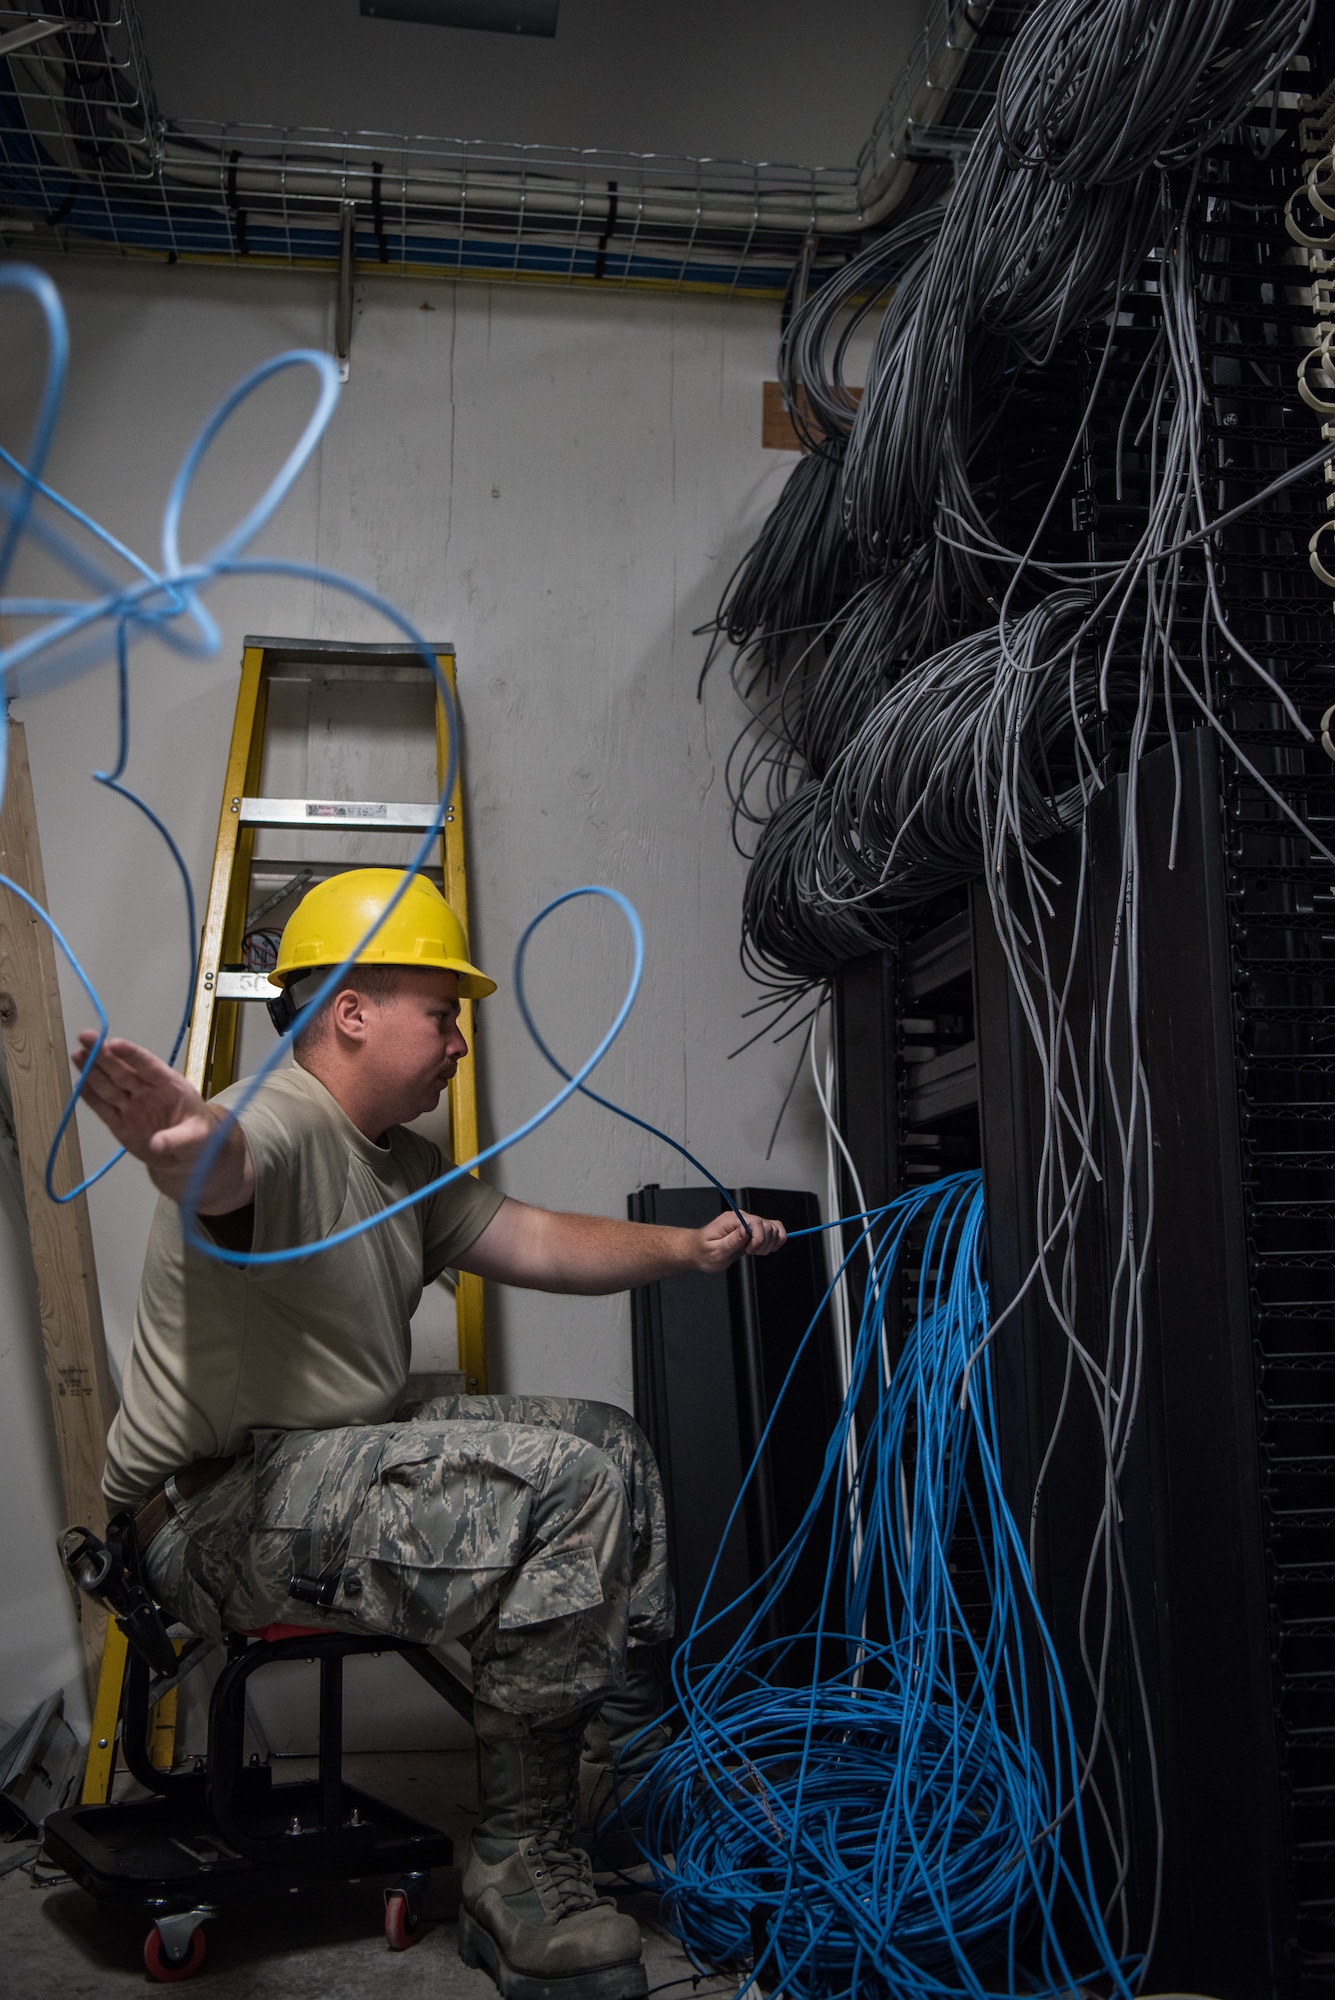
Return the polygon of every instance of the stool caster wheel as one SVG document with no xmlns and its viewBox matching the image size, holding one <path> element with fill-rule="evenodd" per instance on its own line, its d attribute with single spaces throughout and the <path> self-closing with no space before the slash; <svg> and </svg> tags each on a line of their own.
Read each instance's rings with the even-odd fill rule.
<svg viewBox="0 0 1335 2000">
<path fill-rule="evenodd" d="M 151 1978 L 161 1983 L 175 1983 L 194 1977 L 205 1959 L 206 1937 L 202 1922 L 198 1922 L 187 1932 L 184 1919 L 165 1919 L 168 1928 L 164 1936 L 164 1923 L 155 1923 L 145 1939 L 143 1955 L 146 1968 Z"/>
<path fill-rule="evenodd" d="M 408 1949 L 420 1940 L 422 1907 L 426 1879 L 424 1875 L 417 1874 L 402 1879 L 385 1891 L 385 1936 L 389 1950 L 400 1951 Z"/>
</svg>

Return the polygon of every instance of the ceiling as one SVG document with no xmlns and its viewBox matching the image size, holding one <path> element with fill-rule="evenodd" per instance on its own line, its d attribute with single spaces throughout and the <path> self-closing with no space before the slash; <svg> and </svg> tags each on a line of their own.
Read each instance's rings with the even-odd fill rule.
<svg viewBox="0 0 1335 2000">
<path fill-rule="evenodd" d="M 851 166 L 935 2 L 932 0 L 658 0 L 562 0 L 555 40 L 363 18 L 355 0 L 137 0 L 159 107 L 167 118 L 327 127 L 728 159 Z"/>
</svg>

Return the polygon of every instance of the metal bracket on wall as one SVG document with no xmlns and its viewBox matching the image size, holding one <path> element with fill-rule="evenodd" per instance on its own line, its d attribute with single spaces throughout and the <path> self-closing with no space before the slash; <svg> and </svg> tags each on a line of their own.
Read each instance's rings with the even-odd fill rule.
<svg viewBox="0 0 1335 2000">
<path fill-rule="evenodd" d="M 354 257 L 356 206 L 353 201 L 343 201 L 340 206 L 340 243 L 335 316 L 335 357 L 338 363 L 340 380 L 346 383 L 350 376 L 350 349 L 353 311 Z"/>
<path fill-rule="evenodd" d="M 90 34 L 93 29 L 94 23 L 81 23 L 59 19 L 51 20 L 39 19 L 0 35 L 0 58 L 59 34 Z"/>
</svg>

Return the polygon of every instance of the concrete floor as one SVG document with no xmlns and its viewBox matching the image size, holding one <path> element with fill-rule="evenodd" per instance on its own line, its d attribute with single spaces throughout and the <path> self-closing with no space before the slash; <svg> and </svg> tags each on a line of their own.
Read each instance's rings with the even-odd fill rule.
<svg viewBox="0 0 1335 2000">
<path fill-rule="evenodd" d="M 457 1869 L 438 1871 L 431 1881 L 422 1940 L 406 1953 L 390 1953 L 383 1940 L 383 1884 L 335 1884 L 275 1900 L 259 1898 L 244 1912 L 234 1909 L 207 1925 L 207 1958 L 191 1985 L 216 2000 L 413 2000 L 495 2000 L 496 1989 L 485 1974 L 464 1968 L 456 1953 Z M 0 1992 L 9 2000 L 83 2000 L 150 1989 L 142 1958 L 145 1922 L 103 1910 L 68 1880 L 38 1888 L 22 1870 L 0 1878 Z M 457 1859 L 462 1859 L 476 1799 L 473 1753 L 348 1756 L 346 1779 L 452 1834 Z M 654 1897 L 647 1893 L 619 1899 L 642 1923 L 649 1988 L 668 1990 L 669 2000 L 692 2000 L 692 1970 L 679 1945 L 656 1925 Z M 315 1768 L 309 1760 L 275 1759 L 275 1783 L 306 1775 Z M 694 1989 L 698 1996 L 735 1994 L 737 1981 L 711 1978 Z"/>
</svg>

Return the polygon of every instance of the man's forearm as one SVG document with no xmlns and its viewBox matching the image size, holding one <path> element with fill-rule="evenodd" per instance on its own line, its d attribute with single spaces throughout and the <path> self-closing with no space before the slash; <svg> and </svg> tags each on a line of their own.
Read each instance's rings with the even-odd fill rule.
<svg viewBox="0 0 1335 2000">
<path fill-rule="evenodd" d="M 709 1269 L 701 1253 L 699 1231 L 582 1215 L 554 1213 L 509 1202 L 461 1263 L 465 1269 L 521 1287 L 592 1296 L 626 1290 L 683 1272 Z"/>
</svg>

